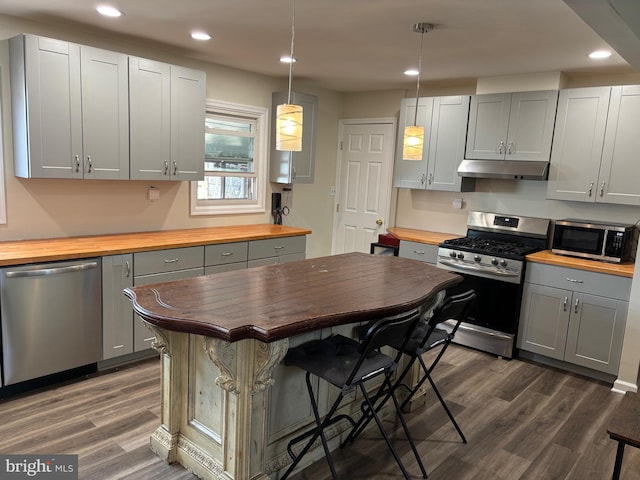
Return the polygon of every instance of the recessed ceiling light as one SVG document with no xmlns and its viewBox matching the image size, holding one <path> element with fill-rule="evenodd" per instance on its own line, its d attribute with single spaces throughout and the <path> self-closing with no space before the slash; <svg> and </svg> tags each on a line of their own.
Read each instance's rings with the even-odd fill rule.
<svg viewBox="0 0 640 480">
<path fill-rule="evenodd" d="M 280 62 L 285 63 L 294 63 L 298 60 L 295 58 L 291 59 L 291 57 L 289 56 L 284 56 L 280 58 Z"/>
<path fill-rule="evenodd" d="M 412 69 L 409 69 L 405 70 L 404 74 L 408 76 L 414 76 L 418 75 L 419 71 L 416 69 L 410 68 Z"/>
<path fill-rule="evenodd" d="M 191 33 L 191 38 L 202 41 L 210 40 L 211 36 L 205 32 L 197 31 L 195 31 Z"/>
<path fill-rule="evenodd" d="M 98 13 L 104 16 L 113 17 L 119 17 L 125 14 L 120 10 L 114 7 L 106 5 L 101 5 L 96 8 L 96 9 Z"/>
<path fill-rule="evenodd" d="M 588 54 L 588 57 L 592 59 L 605 59 L 611 57 L 612 53 L 610 51 L 604 50 L 598 50 Z"/>
</svg>

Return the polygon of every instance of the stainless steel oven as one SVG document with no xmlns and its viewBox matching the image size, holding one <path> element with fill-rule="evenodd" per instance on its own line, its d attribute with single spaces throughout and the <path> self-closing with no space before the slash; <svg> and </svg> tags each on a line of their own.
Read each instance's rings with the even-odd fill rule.
<svg viewBox="0 0 640 480">
<path fill-rule="evenodd" d="M 477 294 L 476 300 L 456 334 L 455 342 L 511 359 L 516 353 L 515 347 L 522 292 L 526 255 L 547 248 L 550 222 L 546 219 L 481 212 L 470 212 L 467 223 L 467 236 L 448 240 L 439 245 L 437 266 L 461 274 L 464 281 L 447 293 L 459 293 L 473 287 Z"/>
</svg>

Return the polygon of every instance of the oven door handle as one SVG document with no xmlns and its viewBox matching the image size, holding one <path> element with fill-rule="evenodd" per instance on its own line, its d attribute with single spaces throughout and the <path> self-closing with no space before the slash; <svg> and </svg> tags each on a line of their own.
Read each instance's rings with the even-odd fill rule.
<svg viewBox="0 0 640 480">
<path fill-rule="evenodd" d="M 468 270 L 489 273 L 493 275 L 508 277 L 517 277 L 521 274 L 517 273 L 494 270 L 489 271 L 470 265 L 454 263 L 447 260 L 438 260 L 441 264 L 455 268 L 458 268 L 464 270 Z"/>
</svg>

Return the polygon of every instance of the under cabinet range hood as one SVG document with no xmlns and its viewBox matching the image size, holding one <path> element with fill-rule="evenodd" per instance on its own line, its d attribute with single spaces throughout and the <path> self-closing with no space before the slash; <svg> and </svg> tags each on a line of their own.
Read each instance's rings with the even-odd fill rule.
<svg viewBox="0 0 640 480">
<path fill-rule="evenodd" d="M 529 161 L 507 160 L 477 160 L 465 159 L 461 163 L 458 169 L 458 175 L 463 177 L 486 178 L 511 179 L 542 180 L 547 180 L 549 165 L 549 161 Z"/>
</svg>

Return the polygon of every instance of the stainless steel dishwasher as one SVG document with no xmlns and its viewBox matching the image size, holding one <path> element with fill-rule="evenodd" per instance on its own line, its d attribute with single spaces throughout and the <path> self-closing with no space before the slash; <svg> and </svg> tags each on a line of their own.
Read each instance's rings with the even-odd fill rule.
<svg viewBox="0 0 640 480">
<path fill-rule="evenodd" d="M 79 261 L 44 263 L 0 269 L 0 319 L 2 335 L 2 354 L 3 386 L 9 385 L 95 363 L 101 359 L 101 330 L 102 326 L 101 289 L 101 258 L 92 258 Z"/>
</svg>

